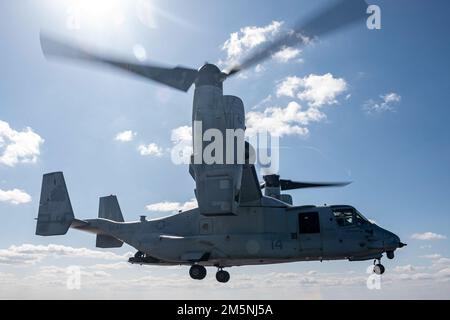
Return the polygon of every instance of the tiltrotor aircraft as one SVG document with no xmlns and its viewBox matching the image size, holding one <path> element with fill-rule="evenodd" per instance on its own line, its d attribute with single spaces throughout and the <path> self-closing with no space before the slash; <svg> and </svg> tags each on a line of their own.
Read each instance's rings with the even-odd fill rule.
<svg viewBox="0 0 450 320">
<path fill-rule="evenodd" d="M 235 266 L 282 263 L 300 261 L 347 259 L 351 261 L 374 260 L 374 273 L 383 274 L 385 270 L 380 261 L 384 252 L 389 259 L 394 258 L 394 251 L 404 246 L 398 236 L 370 222 L 351 205 L 335 205 L 319 207 L 310 205 L 293 206 L 291 196 L 280 191 L 314 187 L 341 186 L 346 184 L 340 183 L 307 183 L 281 179 L 278 175 L 264 175 L 264 184 L 259 183 L 254 164 L 250 160 L 251 146 L 246 143 L 246 162 L 239 164 L 211 164 L 190 162 L 189 171 L 195 181 L 195 193 L 198 203 L 197 208 L 163 218 L 148 220 L 143 216 L 137 222 L 125 222 L 116 197 L 110 196 L 100 198 L 98 218 L 82 220 L 75 218 L 62 172 L 47 173 L 43 177 L 36 232 L 40 236 L 64 235 L 71 228 L 96 234 L 96 246 L 100 248 L 116 248 L 125 243 L 137 249 L 135 256 L 128 259 L 130 263 L 144 265 L 190 265 L 190 277 L 199 280 L 205 278 L 207 265 L 217 267 L 216 279 L 220 282 L 227 282 L 231 277 L 224 268 Z M 78 46 L 58 41 L 41 33 L 41 46 L 45 57 L 57 57 L 103 64 L 185 91 L 195 84 L 192 121 L 201 121 L 203 131 L 214 127 L 224 133 L 226 129 L 245 129 L 244 105 L 240 98 L 223 94 L 223 82 L 231 76 L 264 60 L 287 46 L 302 45 L 309 39 L 320 37 L 357 22 L 365 22 L 367 5 L 363 0 L 339 0 L 328 7 L 320 11 L 305 23 L 296 25 L 291 32 L 278 38 L 227 72 L 222 72 L 214 64 L 206 64 L 198 70 L 183 67 L 167 68 L 119 61 L 86 51 Z M 201 152 L 204 145 L 194 146 L 194 153 Z"/>
</svg>

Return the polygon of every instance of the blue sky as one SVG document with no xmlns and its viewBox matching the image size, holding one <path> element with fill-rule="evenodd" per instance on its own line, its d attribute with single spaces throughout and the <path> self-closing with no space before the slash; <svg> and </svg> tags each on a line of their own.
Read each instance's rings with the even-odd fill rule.
<svg viewBox="0 0 450 320">
<path fill-rule="evenodd" d="M 224 2 L 188 1 L 98 1 L 96 5 L 88 5 L 89 1 L 45 1 L 0 2 L 1 71 L 0 90 L 0 286 L 0 297 L 93 298 L 191 298 L 196 289 L 205 288 L 198 297 L 232 298 L 448 298 L 450 292 L 449 197 L 450 186 L 449 109 L 450 94 L 449 65 L 450 43 L 446 40 L 448 2 L 434 1 L 432 6 L 424 1 L 368 1 L 381 7 L 382 30 L 369 30 L 361 25 L 318 41 L 281 61 L 274 59 L 225 83 L 224 92 L 242 97 L 249 119 L 260 116 L 275 126 L 288 125 L 280 139 L 281 153 L 280 173 L 284 178 L 310 180 L 348 180 L 354 183 L 343 189 L 292 191 L 295 204 L 352 204 L 369 218 L 398 234 L 409 246 L 399 251 L 394 261 L 383 261 L 388 270 L 380 290 L 367 290 L 366 283 L 368 262 L 355 263 L 345 262 L 304 263 L 231 269 L 232 282 L 224 286 L 216 284 L 211 274 L 203 284 L 188 279 L 187 268 L 136 267 L 122 263 L 132 248 L 109 250 L 113 255 L 96 249 L 93 235 L 70 231 L 66 237 L 45 238 L 34 236 L 42 173 L 59 170 L 64 171 L 75 214 L 79 218 L 97 217 L 98 196 L 116 194 L 126 220 L 134 220 L 141 214 L 158 217 L 162 212 L 148 211 L 146 207 L 172 210 L 192 200 L 194 184 L 186 166 L 174 166 L 169 155 L 173 130 L 191 124 L 192 88 L 187 95 L 115 71 L 49 62 L 44 59 L 39 46 L 39 30 L 85 42 L 132 61 L 138 58 L 167 65 L 181 65 L 198 68 L 206 61 L 216 63 L 230 59 L 225 43 L 241 46 L 235 57 L 241 57 L 258 47 L 251 38 L 245 47 L 245 36 L 252 32 L 264 36 L 267 41 L 277 32 L 285 32 L 289 26 L 325 1 L 228 1 Z M 273 107 L 283 113 L 291 102 L 305 108 L 315 103 L 322 117 L 309 119 L 306 124 L 274 120 Z M 81 264 L 84 276 L 81 290 L 70 291 L 65 288 L 65 267 Z M 291 96 L 280 90 L 289 78 L 298 81 Z M 132 131 L 132 141 L 118 141 L 117 133 Z M 325 85 L 328 99 L 320 100 L 314 93 Z M 150 155 L 141 155 L 138 147 L 152 144 Z M 309 131 L 307 135 L 294 132 L 293 124 Z M 311 79 L 317 80 L 308 88 Z"/>
</svg>

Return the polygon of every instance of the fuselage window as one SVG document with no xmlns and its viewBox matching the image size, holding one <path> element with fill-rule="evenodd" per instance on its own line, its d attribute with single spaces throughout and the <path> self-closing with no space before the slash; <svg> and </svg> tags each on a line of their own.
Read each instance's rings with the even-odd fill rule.
<svg viewBox="0 0 450 320">
<path fill-rule="evenodd" d="M 320 233 L 320 227 L 319 216 L 318 212 L 309 212 L 305 213 L 300 213 L 299 216 L 299 233 L 301 234 L 305 234 Z"/>
</svg>

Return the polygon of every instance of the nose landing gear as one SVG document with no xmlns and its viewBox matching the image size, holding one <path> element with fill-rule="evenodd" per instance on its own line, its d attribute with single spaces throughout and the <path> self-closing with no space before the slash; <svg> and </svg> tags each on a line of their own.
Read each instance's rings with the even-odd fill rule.
<svg viewBox="0 0 450 320">
<path fill-rule="evenodd" d="M 385 270 L 385 268 L 381 263 L 380 259 L 376 260 L 374 260 L 374 264 L 373 271 L 375 274 L 380 275 L 384 274 Z"/>
<path fill-rule="evenodd" d="M 201 280 L 205 278 L 207 273 L 206 269 L 204 266 L 198 265 L 192 265 L 189 271 L 189 273 L 192 279 L 199 280 Z"/>
</svg>

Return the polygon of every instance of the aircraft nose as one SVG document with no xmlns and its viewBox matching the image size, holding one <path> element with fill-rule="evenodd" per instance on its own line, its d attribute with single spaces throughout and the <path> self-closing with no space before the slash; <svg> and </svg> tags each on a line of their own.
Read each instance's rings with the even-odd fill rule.
<svg viewBox="0 0 450 320">
<path fill-rule="evenodd" d="M 401 248 L 405 246 L 406 246 L 406 244 L 401 242 L 400 238 L 395 234 L 389 231 L 387 231 L 387 235 L 386 239 L 389 244 L 389 245 L 393 245 L 391 246 L 397 248 Z"/>
<path fill-rule="evenodd" d="M 400 238 L 398 236 L 391 232 L 385 229 L 382 229 L 382 235 L 384 239 L 384 244 L 385 248 L 390 248 L 395 250 L 398 246 L 400 242 Z"/>
</svg>

